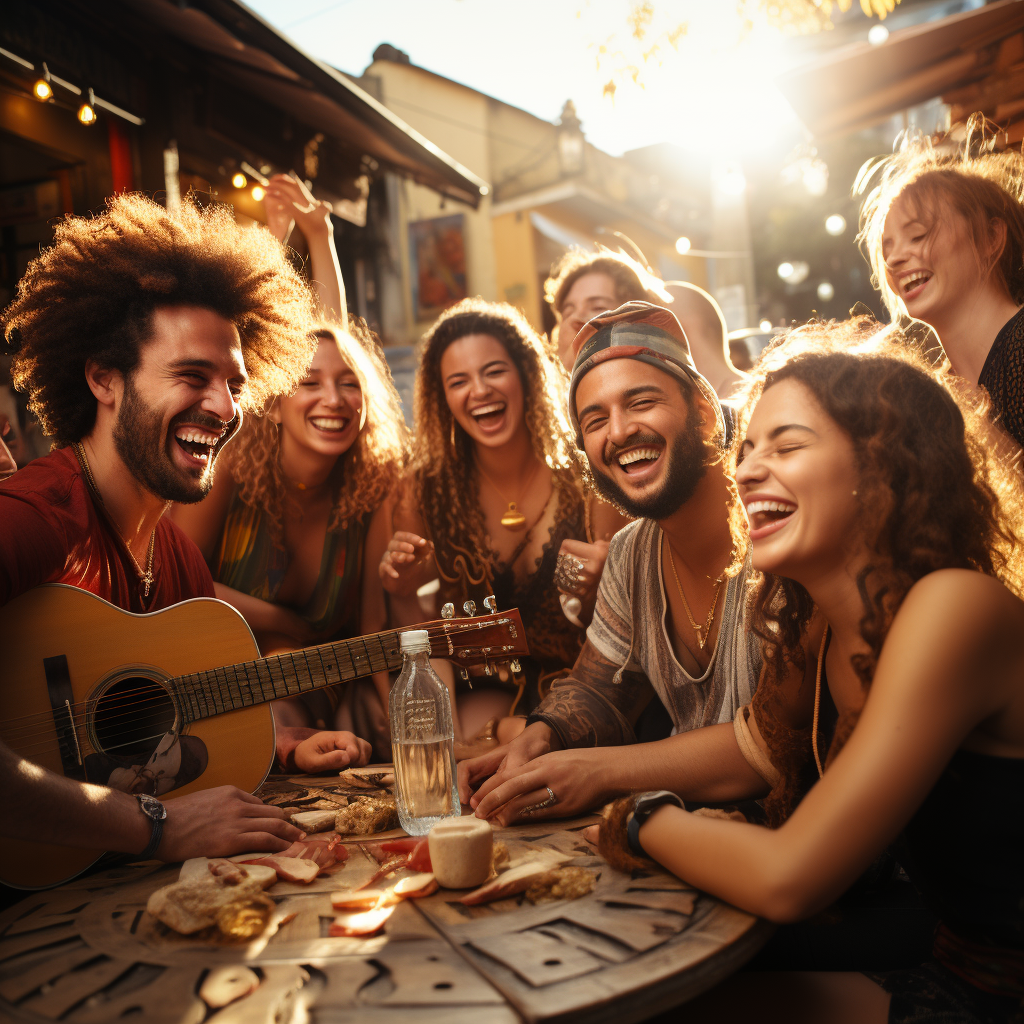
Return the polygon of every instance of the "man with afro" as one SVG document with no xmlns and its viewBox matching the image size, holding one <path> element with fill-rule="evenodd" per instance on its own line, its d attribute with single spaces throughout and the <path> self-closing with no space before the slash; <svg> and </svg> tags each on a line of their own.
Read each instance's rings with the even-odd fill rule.
<svg viewBox="0 0 1024 1024">
<path fill-rule="evenodd" d="M 203 209 L 188 199 L 174 215 L 142 195 L 120 195 L 95 217 L 69 216 L 57 227 L 54 244 L 30 264 L 15 299 L 0 317 L 15 386 L 24 392 L 54 450 L 0 482 L 0 606 L 44 582 L 78 586 L 130 612 L 147 613 L 193 597 L 214 597 L 213 578 L 197 547 L 163 514 L 171 502 L 198 502 L 212 485 L 216 459 L 238 429 L 244 411 L 260 410 L 271 396 L 290 393 L 302 378 L 315 350 L 312 296 L 276 239 L 260 225 L 240 226 L 225 206 Z M 184 795 L 168 803 L 161 828 L 129 793 L 57 776 L 31 764 L 0 743 L 7 808 L 0 829 L 11 836 L 152 856 L 171 861 L 197 856 L 223 856 L 254 849 L 280 851 L 301 835 L 280 811 L 231 786 Z M 286 758 L 305 742 L 328 770 L 362 762 L 369 747 L 351 734 L 278 729 L 278 757 Z"/>
</svg>

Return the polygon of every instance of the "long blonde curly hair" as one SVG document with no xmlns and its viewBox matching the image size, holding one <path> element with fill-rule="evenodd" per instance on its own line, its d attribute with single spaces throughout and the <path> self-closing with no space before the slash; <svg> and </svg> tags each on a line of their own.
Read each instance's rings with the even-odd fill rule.
<svg viewBox="0 0 1024 1024">
<path fill-rule="evenodd" d="M 1006 224 L 1007 232 L 1003 250 L 992 257 L 990 268 L 999 273 L 1014 302 L 1024 302 L 1024 159 L 1020 150 L 996 151 L 999 131 L 980 114 L 973 114 L 966 124 L 957 126 L 938 140 L 916 133 L 905 133 L 892 155 L 866 162 L 860 170 L 853 188 L 854 195 L 865 194 L 860 216 L 859 242 L 870 265 L 872 284 L 878 289 L 894 321 L 905 315 L 899 296 L 889 287 L 882 247 L 885 222 L 894 203 L 904 196 L 923 222 L 929 225 L 941 219 L 940 203 L 952 208 L 965 220 L 979 261 L 991 219 L 1000 219 Z"/>
<path fill-rule="evenodd" d="M 575 445 L 566 409 L 567 380 L 563 367 L 548 354 L 545 344 L 517 309 L 504 303 L 490 303 L 478 298 L 463 300 L 442 314 L 422 340 L 414 399 L 417 448 L 412 465 L 415 495 L 429 538 L 433 541 L 440 574 L 448 582 L 474 586 L 483 582 L 498 556 L 488 546 L 484 517 L 477 500 L 478 482 L 473 441 L 456 422 L 447 403 L 440 371 L 441 356 L 452 343 L 471 334 L 483 334 L 495 338 L 507 351 L 520 376 L 524 394 L 524 417 L 535 454 L 551 471 L 560 509 L 579 502 L 590 481 L 588 464 Z"/>
<path fill-rule="evenodd" d="M 314 333 L 317 340 L 331 339 L 359 381 L 362 396 L 363 422 L 357 438 L 347 452 L 339 457 L 330 475 L 334 503 L 328 528 L 332 530 L 345 529 L 350 521 L 373 513 L 394 489 L 403 471 L 408 451 L 408 435 L 399 398 L 378 340 L 361 318 L 350 316 L 348 333 L 329 323 L 319 324 Z M 280 542 L 287 502 L 291 500 L 279 459 L 279 426 L 269 418 L 272 401 L 261 415 L 247 416 L 234 443 L 225 451 L 226 468 L 238 485 L 241 501 L 264 512 L 269 522 L 272 536 Z"/>
</svg>

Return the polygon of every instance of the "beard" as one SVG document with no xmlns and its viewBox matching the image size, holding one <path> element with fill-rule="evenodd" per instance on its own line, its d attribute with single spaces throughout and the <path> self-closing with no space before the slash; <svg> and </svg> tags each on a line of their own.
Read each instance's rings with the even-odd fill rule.
<svg viewBox="0 0 1024 1024">
<path fill-rule="evenodd" d="M 658 521 L 670 517 L 691 498 L 706 472 L 706 446 L 700 430 L 699 414 L 695 405 L 691 405 L 684 428 L 670 445 L 657 434 L 645 435 L 642 440 L 665 444 L 663 458 L 668 459 L 664 482 L 659 489 L 639 498 L 629 497 L 611 476 L 591 463 L 596 485 L 601 494 L 632 518 L 643 518 Z M 617 458 L 618 450 L 610 457 Z M 629 447 L 635 447 L 634 440 Z"/>
<path fill-rule="evenodd" d="M 112 434 L 116 451 L 133 476 L 148 490 L 162 500 L 190 504 L 199 502 L 209 493 L 213 483 L 215 458 L 234 431 L 230 429 L 212 452 L 208 462 L 195 476 L 176 465 L 167 449 L 168 444 L 176 442 L 173 435 L 175 421 L 209 427 L 218 433 L 225 427 L 222 421 L 199 411 L 187 410 L 175 418 L 165 433 L 160 412 L 149 406 L 128 375 L 125 379 L 123 399 Z"/>
</svg>

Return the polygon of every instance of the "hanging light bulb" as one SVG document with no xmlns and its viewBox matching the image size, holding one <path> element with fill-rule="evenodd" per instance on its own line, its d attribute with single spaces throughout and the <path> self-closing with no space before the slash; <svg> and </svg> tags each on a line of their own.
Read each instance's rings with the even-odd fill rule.
<svg viewBox="0 0 1024 1024">
<path fill-rule="evenodd" d="M 691 247 L 691 242 L 689 238 L 685 236 L 681 236 L 676 240 L 675 247 L 678 254 L 682 255 L 687 253 Z"/>
<path fill-rule="evenodd" d="M 262 186 L 257 184 L 253 188 L 251 192 L 252 197 L 255 201 L 259 202 L 263 200 L 266 194 L 265 190 Z"/>
<path fill-rule="evenodd" d="M 94 105 L 95 101 L 93 90 L 91 88 L 87 90 L 88 101 L 82 103 L 77 112 L 77 119 L 84 125 L 91 125 L 95 124 L 97 117 Z"/>
<path fill-rule="evenodd" d="M 238 189 L 241 189 L 245 187 L 247 183 L 247 177 L 241 172 L 236 172 L 232 177 L 231 182 L 234 187 Z"/>
<path fill-rule="evenodd" d="M 764 333 L 769 333 L 772 329 L 773 325 L 771 321 L 767 319 L 762 319 L 759 324 L 760 330 Z"/>
<path fill-rule="evenodd" d="M 41 102 L 48 102 L 53 96 L 53 91 L 51 83 L 51 77 L 47 66 L 44 61 L 41 66 L 42 70 L 42 75 L 33 85 L 33 94 L 35 98 Z"/>
</svg>

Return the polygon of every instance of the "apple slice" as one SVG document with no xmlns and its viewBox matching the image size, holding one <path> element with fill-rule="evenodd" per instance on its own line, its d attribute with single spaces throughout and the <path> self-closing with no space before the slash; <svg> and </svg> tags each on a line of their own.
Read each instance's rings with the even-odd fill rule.
<svg viewBox="0 0 1024 1024">
<path fill-rule="evenodd" d="M 379 931 L 384 925 L 394 910 L 394 905 L 391 905 L 361 912 L 339 914 L 331 925 L 328 934 L 333 937 L 352 937 L 369 936 Z"/>
<path fill-rule="evenodd" d="M 438 888 L 438 883 L 433 873 L 422 872 L 402 878 L 392 886 L 390 891 L 400 898 L 420 898 L 436 892 Z"/>
<path fill-rule="evenodd" d="M 460 902 L 465 905 L 475 905 L 509 897 L 524 891 L 529 887 L 535 877 L 561 865 L 572 857 L 552 852 L 526 861 L 500 874 L 496 878 L 461 898 Z"/>
</svg>

